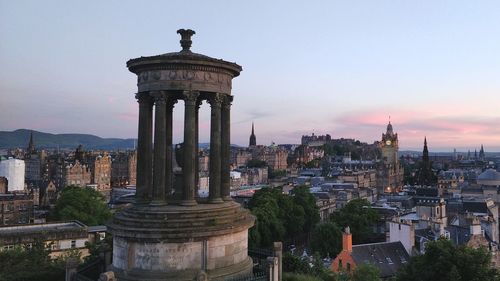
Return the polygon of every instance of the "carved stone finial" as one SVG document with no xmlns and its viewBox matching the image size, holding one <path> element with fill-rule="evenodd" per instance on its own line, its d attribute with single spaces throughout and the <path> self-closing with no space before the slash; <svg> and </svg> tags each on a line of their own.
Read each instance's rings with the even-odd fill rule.
<svg viewBox="0 0 500 281">
<path fill-rule="evenodd" d="M 176 32 L 181 35 L 181 38 L 180 43 L 183 49 L 181 50 L 185 52 L 190 52 L 190 48 L 192 44 L 191 36 L 195 34 L 195 31 L 194 31 L 190 29 L 180 29 Z"/>
</svg>

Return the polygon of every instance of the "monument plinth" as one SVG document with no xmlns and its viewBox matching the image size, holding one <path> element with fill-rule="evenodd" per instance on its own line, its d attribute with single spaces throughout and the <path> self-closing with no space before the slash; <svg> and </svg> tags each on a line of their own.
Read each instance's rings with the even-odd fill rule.
<svg viewBox="0 0 500 281">
<path fill-rule="evenodd" d="M 252 261 L 248 254 L 248 229 L 254 225 L 254 217 L 230 198 L 230 125 L 231 87 L 232 79 L 238 76 L 242 68 L 237 64 L 191 52 L 191 38 L 195 31 L 180 29 L 182 51 L 154 56 L 137 58 L 127 61 L 128 69 L 138 76 L 138 92 L 136 96 L 139 106 L 136 200 L 134 204 L 116 215 L 108 226 L 113 235 L 113 261 L 112 268 L 119 280 L 191 280 L 205 275 L 211 280 L 223 280 L 250 275 L 252 271 Z M 210 166 L 209 196 L 205 200 L 197 197 L 198 110 L 204 100 L 211 105 Z M 181 152 L 182 173 L 175 176 L 175 185 L 171 162 L 175 156 L 172 147 L 172 113 L 178 100 L 184 101 L 184 139 Z"/>
</svg>

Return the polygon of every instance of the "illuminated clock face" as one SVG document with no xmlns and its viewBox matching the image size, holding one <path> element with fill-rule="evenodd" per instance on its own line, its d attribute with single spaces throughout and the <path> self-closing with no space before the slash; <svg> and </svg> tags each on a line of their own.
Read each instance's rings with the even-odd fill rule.
<svg viewBox="0 0 500 281">
<path fill-rule="evenodd" d="M 389 140 L 388 139 L 385 143 L 387 144 L 385 145 L 391 145 L 391 141 Z"/>
</svg>

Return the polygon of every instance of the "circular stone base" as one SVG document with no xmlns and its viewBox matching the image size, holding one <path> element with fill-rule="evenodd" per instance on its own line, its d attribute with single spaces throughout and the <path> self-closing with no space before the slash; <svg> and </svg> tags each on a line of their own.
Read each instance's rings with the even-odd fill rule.
<svg viewBox="0 0 500 281">
<path fill-rule="evenodd" d="M 199 204 L 195 206 L 163 205 L 135 205 L 116 215 L 108 226 L 113 236 L 113 269 L 120 280 L 192 280 L 202 272 L 206 273 L 210 280 L 221 280 L 252 274 L 252 262 L 248 255 L 248 230 L 254 223 L 254 218 L 236 202 L 225 202 L 218 204 Z"/>
</svg>

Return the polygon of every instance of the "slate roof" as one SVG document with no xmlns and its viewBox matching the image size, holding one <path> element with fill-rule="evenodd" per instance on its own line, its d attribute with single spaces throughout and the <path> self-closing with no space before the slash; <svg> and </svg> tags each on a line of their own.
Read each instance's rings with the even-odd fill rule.
<svg viewBox="0 0 500 281">
<path fill-rule="evenodd" d="M 408 262 L 410 258 L 404 247 L 400 241 L 396 242 L 388 242 L 368 244 L 356 245 L 352 245 L 352 257 L 356 264 L 368 263 L 378 267 L 381 273 L 381 277 L 384 278 L 394 276 L 401 267 Z"/>
<path fill-rule="evenodd" d="M 488 214 L 488 210 L 486 202 L 482 201 L 463 201 L 463 210 L 467 212 L 476 213 L 483 213 Z"/>
<path fill-rule="evenodd" d="M 453 244 L 458 245 L 465 245 L 470 239 L 471 238 L 470 227 L 465 227 L 453 225 L 451 225 L 445 228 L 450 234 L 450 240 Z"/>
<path fill-rule="evenodd" d="M 416 191 L 416 195 L 419 196 L 436 197 L 440 196 L 437 188 L 417 188 Z"/>
</svg>

